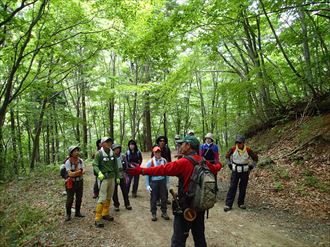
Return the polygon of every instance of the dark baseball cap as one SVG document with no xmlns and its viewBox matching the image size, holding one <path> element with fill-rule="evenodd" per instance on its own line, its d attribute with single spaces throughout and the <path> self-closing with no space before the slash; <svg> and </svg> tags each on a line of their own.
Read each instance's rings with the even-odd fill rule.
<svg viewBox="0 0 330 247">
<path fill-rule="evenodd" d="M 177 143 L 189 143 L 193 146 L 192 147 L 196 149 L 197 148 L 198 150 L 199 146 L 199 142 L 198 140 L 195 136 L 187 135 L 181 140 L 178 140 Z"/>
</svg>

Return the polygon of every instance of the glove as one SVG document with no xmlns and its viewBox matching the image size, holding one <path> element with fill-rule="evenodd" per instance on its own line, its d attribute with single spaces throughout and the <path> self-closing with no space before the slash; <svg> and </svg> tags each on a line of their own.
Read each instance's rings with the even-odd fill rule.
<svg viewBox="0 0 330 247">
<path fill-rule="evenodd" d="M 132 168 L 127 169 L 127 173 L 132 176 L 134 176 L 138 175 L 142 173 L 142 168 L 140 166 L 136 166 L 138 167 Z"/>
<path fill-rule="evenodd" d="M 150 194 L 152 190 L 152 189 L 148 184 L 147 189 L 147 190 Z"/>
<path fill-rule="evenodd" d="M 250 171 L 256 167 L 256 163 L 254 160 L 249 166 L 249 171 Z"/>
<path fill-rule="evenodd" d="M 101 182 L 104 178 L 104 176 L 102 172 L 100 170 L 98 174 L 98 178 Z"/>
<path fill-rule="evenodd" d="M 120 182 L 120 178 L 116 178 L 116 184 L 118 184 L 119 186 Z"/>
</svg>

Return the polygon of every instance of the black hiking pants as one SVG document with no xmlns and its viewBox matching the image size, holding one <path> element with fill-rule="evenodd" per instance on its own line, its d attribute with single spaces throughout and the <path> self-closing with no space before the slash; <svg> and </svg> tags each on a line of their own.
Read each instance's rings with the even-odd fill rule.
<svg viewBox="0 0 330 247">
<path fill-rule="evenodd" d="M 120 180 L 120 184 L 119 185 L 121 189 L 125 207 L 129 206 L 130 204 L 128 196 L 128 193 L 126 185 L 126 180 L 125 178 L 121 178 Z M 113 196 L 113 200 L 114 204 L 115 207 L 119 207 L 120 205 L 118 197 L 118 184 L 116 184 Z"/>
<path fill-rule="evenodd" d="M 71 210 L 74 199 L 74 195 L 76 196 L 75 205 L 75 214 L 80 214 L 80 211 L 83 193 L 83 180 L 79 180 L 81 181 L 74 181 L 71 189 L 66 189 L 67 193 L 66 210 L 67 215 L 71 215 Z"/>
<path fill-rule="evenodd" d="M 205 236 L 205 223 L 204 221 L 205 211 L 201 212 L 197 212 L 197 216 L 195 220 L 191 222 L 187 221 L 184 219 L 183 214 L 176 215 L 174 216 L 173 227 L 173 233 L 171 241 L 171 247 L 185 247 L 186 245 L 186 239 L 188 238 L 190 229 L 192 233 L 194 241 L 195 247 L 205 247 L 207 246 Z"/>
<path fill-rule="evenodd" d="M 134 180 L 133 183 L 132 194 L 134 195 L 138 194 L 137 193 L 139 183 L 139 179 L 140 175 L 133 176 L 129 175 L 129 180 L 127 186 L 127 193 L 129 194 L 131 184 L 132 180 Z"/>
<path fill-rule="evenodd" d="M 161 209 L 162 213 L 167 213 L 167 195 L 166 178 L 165 178 L 161 180 L 156 180 L 151 182 L 151 189 L 152 187 L 150 202 L 151 208 L 150 210 L 152 214 L 156 214 L 157 208 L 157 202 L 158 198 L 160 198 L 161 204 Z"/>
<path fill-rule="evenodd" d="M 244 205 L 245 198 L 247 186 L 248 185 L 249 173 L 250 172 L 239 172 L 233 171 L 231 177 L 230 187 L 228 193 L 227 192 L 226 204 L 227 206 L 232 207 L 235 197 L 237 189 L 238 186 L 239 188 L 238 205 Z"/>
<path fill-rule="evenodd" d="M 93 190 L 94 196 L 98 196 L 99 192 L 99 188 L 98 179 L 99 178 L 95 177 L 95 182 L 94 183 Z"/>
</svg>

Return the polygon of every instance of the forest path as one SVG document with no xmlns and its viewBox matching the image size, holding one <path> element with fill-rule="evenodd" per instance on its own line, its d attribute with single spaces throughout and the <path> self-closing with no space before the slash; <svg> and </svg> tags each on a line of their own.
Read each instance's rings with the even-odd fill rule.
<svg viewBox="0 0 330 247">
<path fill-rule="evenodd" d="M 128 247 L 132 246 L 136 247 L 143 246 L 170 246 L 172 231 L 173 217 L 170 206 L 168 208 L 168 213 L 171 219 L 166 221 L 160 217 L 160 210 L 157 211 L 158 220 L 155 222 L 151 222 L 151 217 L 149 203 L 149 196 L 145 188 L 145 177 L 141 176 L 139 185 L 138 196 L 135 198 L 130 197 L 130 202 L 134 210 L 127 210 L 124 208 L 120 189 L 119 198 L 121 204 L 119 213 L 114 211 L 112 206 L 111 213 L 115 218 L 113 222 L 105 222 L 105 227 L 100 229 L 94 227 L 94 213 L 96 200 L 92 198 L 92 190 L 95 179 L 93 175 L 91 166 L 87 166 L 84 182 L 84 194 L 82 208 L 82 213 L 87 216 L 84 218 L 74 218 L 68 222 L 61 222 L 58 229 L 54 234 L 61 239 L 63 246 L 122 246 Z M 239 246 L 272 246 L 276 247 L 293 246 L 302 247 L 313 246 L 326 246 L 330 243 L 329 236 L 321 241 L 312 242 L 303 238 L 307 231 L 298 232 L 301 226 L 297 225 L 295 230 L 292 227 L 292 223 L 289 218 L 285 221 L 281 222 L 276 219 L 276 215 L 272 216 L 261 213 L 254 209 L 241 210 L 234 206 L 232 211 L 225 213 L 223 210 L 224 205 L 223 198 L 225 192 L 220 192 L 220 198 L 214 207 L 209 211 L 209 218 L 205 220 L 206 236 L 208 246 L 220 246 L 224 247 Z M 187 241 L 187 246 L 194 246 L 191 233 Z M 144 153 L 144 164 L 148 159 L 151 153 Z M 175 184 L 177 179 L 172 176 L 171 184 Z M 314 237 L 318 240 L 318 235 Z"/>
</svg>

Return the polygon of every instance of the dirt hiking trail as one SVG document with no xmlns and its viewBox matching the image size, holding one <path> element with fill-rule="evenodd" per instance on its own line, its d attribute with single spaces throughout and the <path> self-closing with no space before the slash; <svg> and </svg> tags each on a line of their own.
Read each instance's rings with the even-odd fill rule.
<svg viewBox="0 0 330 247">
<path fill-rule="evenodd" d="M 94 227 L 94 217 L 95 201 L 92 197 L 94 178 L 92 171 L 92 167 L 88 164 L 84 180 L 84 194 L 81 212 L 87 217 L 83 218 L 74 218 L 68 222 L 64 222 L 64 214 L 65 196 L 63 196 L 63 221 L 59 223 L 57 230 L 49 234 L 49 238 L 54 238 L 60 246 L 118 246 L 129 247 L 156 246 L 160 247 L 170 246 L 172 231 L 173 217 L 170 204 L 168 208 L 169 222 L 160 217 L 160 209 L 157 210 L 157 222 L 152 222 L 149 203 L 149 195 L 145 188 L 145 177 L 141 176 L 137 198 L 132 198 L 130 193 L 130 200 L 133 210 L 126 210 L 123 204 L 120 188 L 119 190 L 120 212 L 115 212 L 111 204 L 111 213 L 114 217 L 114 222 L 105 222 L 105 227 L 100 229 Z M 277 214 L 276 210 L 264 208 L 250 208 L 242 210 L 234 206 L 232 211 L 225 213 L 223 210 L 226 191 L 220 188 L 218 203 L 209 211 L 209 218 L 205 220 L 207 245 L 211 247 L 219 246 L 224 247 L 238 246 L 245 247 L 258 246 L 289 247 L 330 246 L 330 224 L 311 222 L 294 218 L 292 214 L 281 212 Z M 186 246 L 194 246 L 192 237 L 190 233 Z M 171 185 L 175 186 L 178 178 L 170 177 Z M 150 156 L 150 153 L 144 153 L 144 165 Z M 226 182 L 222 182 L 222 186 L 226 189 Z M 254 198 L 247 198 L 247 206 L 249 201 Z"/>
</svg>

